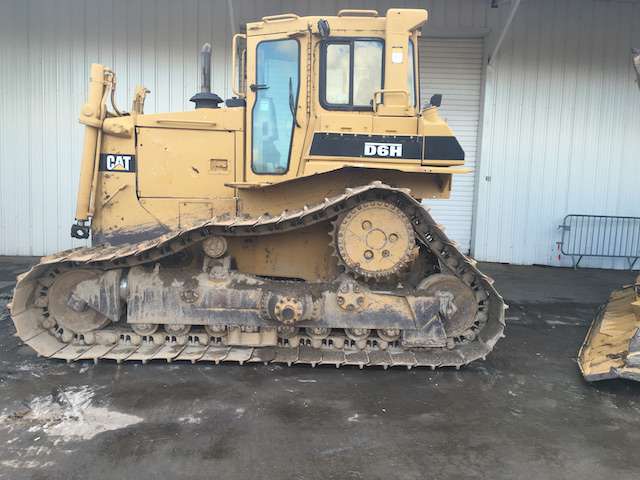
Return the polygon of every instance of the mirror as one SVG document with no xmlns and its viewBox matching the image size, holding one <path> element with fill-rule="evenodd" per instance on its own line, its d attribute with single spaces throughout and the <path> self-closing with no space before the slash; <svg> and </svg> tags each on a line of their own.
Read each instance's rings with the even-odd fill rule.
<svg viewBox="0 0 640 480">
<path fill-rule="evenodd" d="M 319 33 L 321 37 L 321 38 L 325 39 L 326 38 L 330 35 L 330 27 L 328 21 L 325 19 L 320 19 L 317 24 Z"/>
<path fill-rule="evenodd" d="M 430 101 L 430 105 L 436 107 L 440 107 L 442 102 L 442 94 L 435 94 L 431 97 Z"/>
</svg>

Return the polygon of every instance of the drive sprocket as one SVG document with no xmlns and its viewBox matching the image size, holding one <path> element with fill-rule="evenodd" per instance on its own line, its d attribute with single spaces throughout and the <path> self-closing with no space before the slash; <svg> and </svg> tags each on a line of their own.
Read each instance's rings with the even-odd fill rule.
<svg viewBox="0 0 640 480">
<path fill-rule="evenodd" d="M 356 206 L 336 221 L 333 234 L 338 261 L 346 270 L 366 279 L 380 280 L 394 276 L 407 267 L 415 258 L 415 251 L 416 247 L 414 230 L 409 219 L 401 209 L 385 201 L 369 201 Z"/>
</svg>

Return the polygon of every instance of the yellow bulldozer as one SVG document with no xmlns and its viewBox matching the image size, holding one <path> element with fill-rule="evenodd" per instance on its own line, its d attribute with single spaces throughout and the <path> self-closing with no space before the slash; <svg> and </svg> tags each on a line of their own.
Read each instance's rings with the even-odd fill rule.
<svg viewBox="0 0 640 480">
<path fill-rule="evenodd" d="M 445 234 L 421 202 L 449 196 L 453 175 L 466 173 L 463 149 L 438 111 L 442 96 L 435 94 L 423 109 L 419 98 L 418 55 L 420 29 L 427 20 L 427 11 L 419 9 L 389 9 L 384 17 L 371 10 L 343 10 L 331 17 L 270 16 L 246 25 L 246 33 L 234 35 L 232 43 L 233 98 L 224 101 L 210 89 L 211 47 L 205 44 L 201 53 L 202 84 L 193 111 L 144 114 L 145 88 L 138 86 L 130 113 L 119 110 L 114 100 L 116 73 L 100 64 L 91 65 L 88 100 L 79 113 L 85 134 L 73 237 L 92 240 L 92 245 L 48 256 L 18 279 L 10 311 L 19 337 L 39 355 L 71 361 L 109 359 L 117 361 L 184 360 L 195 362 L 253 362 L 319 365 L 459 367 L 486 356 L 503 335 L 505 304 L 491 283 Z"/>
<path fill-rule="evenodd" d="M 623 378 L 640 381 L 640 275 L 634 283 L 612 293 L 607 304 L 599 310 L 583 344 L 579 352 L 578 361 L 581 372 L 587 381 L 593 381 L 616 378 Z M 636 82 L 640 89 L 640 49 L 632 49 L 632 61 L 636 74 Z"/>
</svg>

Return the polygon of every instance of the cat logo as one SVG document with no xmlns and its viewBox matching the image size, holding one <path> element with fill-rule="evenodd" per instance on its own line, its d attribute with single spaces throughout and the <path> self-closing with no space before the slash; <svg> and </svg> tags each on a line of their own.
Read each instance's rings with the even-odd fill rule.
<svg viewBox="0 0 640 480">
<path fill-rule="evenodd" d="M 100 159 L 100 171 L 121 172 L 135 172 L 135 155 L 111 154 L 101 154 Z"/>
<path fill-rule="evenodd" d="M 112 171 L 129 171 L 130 167 L 131 156 L 127 155 L 107 155 L 106 164 L 107 170 Z"/>
<path fill-rule="evenodd" d="M 402 157 L 402 144 L 378 143 L 366 142 L 364 146 L 364 156 L 391 157 L 395 157 L 397 158 Z"/>
</svg>

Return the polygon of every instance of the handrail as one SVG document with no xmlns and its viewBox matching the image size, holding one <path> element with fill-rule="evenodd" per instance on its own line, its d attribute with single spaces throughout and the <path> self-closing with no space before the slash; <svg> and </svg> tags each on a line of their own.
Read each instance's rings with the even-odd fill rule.
<svg viewBox="0 0 640 480">
<path fill-rule="evenodd" d="M 383 103 L 382 100 L 382 95 L 387 94 L 404 94 L 406 101 L 406 107 L 409 108 L 409 92 L 404 89 L 383 89 L 374 91 L 373 102 L 373 109 L 376 113 L 378 105 Z M 380 97 L 380 102 L 377 101 L 378 97 Z"/>
<path fill-rule="evenodd" d="M 290 20 L 295 20 L 300 18 L 297 14 L 289 13 L 285 13 L 287 14 L 282 14 L 262 17 L 262 21 L 266 23 L 283 21 Z"/>
<path fill-rule="evenodd" d="M 379 14 L 377 10 L 369 9 L 343 9 L 338 12 L 337 17 L 354 16 L 358 16 L 377 17 Z"/>
<path fill-rule="evenodd" d="M 174 119 L 176 120 L 170 119 L 159 119 L 154 122 L 159 124 L 176 125 L 185 125 L 204 126 L 216 127 L 219 124 L 217 122 L 202 120 L 186 120 Z"/>
<path fill-rule="evenodd" d="M 232 38 L 232 92 L 237 96 L 241 98 L 245 96 L 244 92 L 241 92 L 239 88 L 239 79 L 236 78 L 238 72 L 237 71 L 236 59 L 237 55 L 237 39 L 241 37 L 245 39 L 246 43 L 246 34 L 236 33 Z"/>
</svg>

